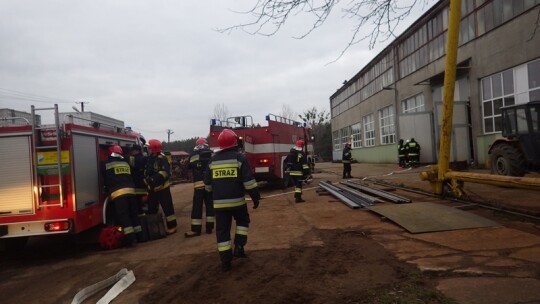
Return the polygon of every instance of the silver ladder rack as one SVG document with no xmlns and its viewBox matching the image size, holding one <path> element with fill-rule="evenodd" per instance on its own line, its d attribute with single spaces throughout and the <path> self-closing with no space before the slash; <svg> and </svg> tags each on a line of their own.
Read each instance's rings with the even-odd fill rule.
<svg viewBox="0 0 540 304">
<path fill-rule="evenodd" d="M 36 168 L 34 171 L 34 179 L 39 182 L 37 169 L 38 161 L 38 151 L 55 149 L 57 158 L 56 166 L 58 178 L 58 183 L 54 184 L 40 185 L 39 193 L 42 193 L 42 188 L 57 188 L 59 193 L 59 203 L 55 204 L 43 204 L 40 196 L 37 198 L 38 208 L 58 206 L 63 207 L 64 205 L 63 189 L 62 166 L 62 146 L 61 148 L 62 136 L 59 118 L 58 106 L 56 103 L 54 107 L 44 108 L 35 108 L 35 106 L 31 106 L 32 122 L 32 129 L 34 149 L 33 150 L 33 157 Z M 36 113 L 38 111 L 49 111 L 54 110 L 54 126 L 42 126 L 37 124 Z M 41 145 L 40 137 L 42 134 L 42 130 L 51 130 L 55 132 L 56 136 L 56 145 Z"/>
</svg>

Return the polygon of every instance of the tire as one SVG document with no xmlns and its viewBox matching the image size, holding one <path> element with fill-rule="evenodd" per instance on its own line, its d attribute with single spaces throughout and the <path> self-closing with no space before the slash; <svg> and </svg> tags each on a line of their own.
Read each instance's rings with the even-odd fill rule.
<svg viewBox="0 0 540 304">
<path fill-rule="evenodd" d="M 29 237 L 25 236 L 26 237 L 21 237 L 9 238 L 5 239 L 5 247 L 7 252 L 13 254 L 19 253 L 24 250 L 28 241 Z"/>
<path fill-rule="evenodd" d="M 524 176 L 526 172 L 525 164 L 525 160 L 523 156 L 519 150 L 515 147 L 511 145 L 502 143 L 494 147 L 491 153 L 490 161 L 491 167 L 491 172 L 498 175 L 511 176 Z"/>
</svg>

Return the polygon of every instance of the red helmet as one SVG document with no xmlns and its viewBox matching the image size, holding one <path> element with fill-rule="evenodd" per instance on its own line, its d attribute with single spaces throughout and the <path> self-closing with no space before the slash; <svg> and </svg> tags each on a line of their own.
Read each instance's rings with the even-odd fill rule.
<svg viewBox="0 0 540 304">
<path fill-rule="evenodd" d="M 229 129 L 224 129 L 220 134 L 218 137 L 218 144 L 220 148 L 222 150 L 230 148 L 237 146 L 238 142 L 238 138 L 236 134 L 236 133 Z"/>
<path fill-rule="evenodd" d="M 156 139 L 152 139 L 148 141 L 148 144 L 150 149 L 150 153 L 152 154 L 162 152 L 162 145 L 160 141 Z"/>
<path fill-rule="evenodd" d="M 296 141 L 295 146 L 298 148 L 303 148 L 305 143 L 303 140 L 300 139 Z"/>
<path fill-rule="evenodd" d="M 196 142 L 197 147 L 199 145 L 204 145 L 208 144 L 205 138 L 199 138 Z"/>
<path fill-rule="evenodd" d="M 112 153 L 123 154 L 123 151 L 121 147 L 117 145 L 115 145 L 110 147 L 109 146 L 109 151 L 112 155 Z"/>
<path fill-rule="evenodd" d="M 351 143 L 349 142 L 347 142 L 346 141 L 345 146 L 351 147 Z"/>
</svg>

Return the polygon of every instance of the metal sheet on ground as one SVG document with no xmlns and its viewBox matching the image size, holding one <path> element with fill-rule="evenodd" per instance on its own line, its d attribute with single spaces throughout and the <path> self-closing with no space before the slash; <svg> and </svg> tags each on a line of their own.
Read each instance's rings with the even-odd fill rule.
<svg viewBox="0 0 540 304">
<path fill-rule="evenodd" d="M 448 206 L 432 203 L 412 203 L 405 204 L 370 206 L 366 208 L 389 219 L 404 228 L 411 233 L 417 233 L 443 231 L 485 227 L 496 226 L 500 226 L 497 222 Z"/>
</svg>

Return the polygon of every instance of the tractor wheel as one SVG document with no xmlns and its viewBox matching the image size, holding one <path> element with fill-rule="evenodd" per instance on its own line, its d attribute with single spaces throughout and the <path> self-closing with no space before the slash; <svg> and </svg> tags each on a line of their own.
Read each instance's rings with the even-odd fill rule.
<svg viewBox="0 0 540 304">
<path fill-rule="evenodd" d="M 511 145 L 507 144 L 499 144 L 493 148 L 490 159 L 491 165 L 491 172 L 498 175 L 513 176 L 525 176 L 525 161 L 523 156 L 518 149 Z"/>
</svg>

